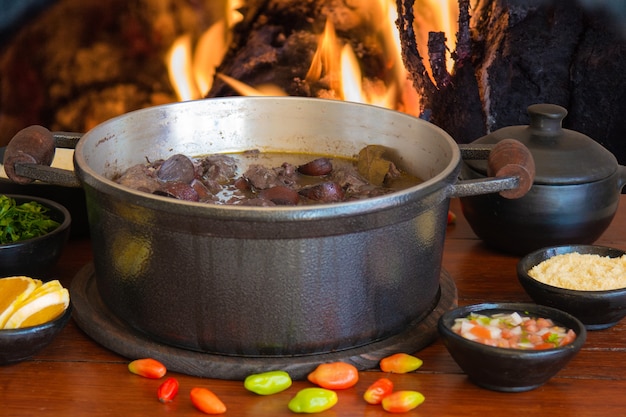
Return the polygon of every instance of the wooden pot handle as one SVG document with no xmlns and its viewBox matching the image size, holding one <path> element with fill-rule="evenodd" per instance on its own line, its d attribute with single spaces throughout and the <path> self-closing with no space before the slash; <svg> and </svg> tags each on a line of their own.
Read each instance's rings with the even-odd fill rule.
<svg viewBox="0 0 626 417">
<path fill-rule="evenodd" d="M 533 184 L 535 175 L 535 164 L 532 155 L 527 147 L 519 141 L 514 139 L 503 139 L 496 144 L 491 151 L 488 158 L 488 176 L 493 177 L 519 177 L 519 183 L 518 187 L 513 189 L 500 191 L 500 195 L 505 198 L 514 199 L 522 197 L 529 191 Z"/>
<path fill-rule="evenodd" d="M 55 151 L 55 142 L 53 134 L 43 126 L 33 125 L 20 130 L 10 141 L 5 150 L 3 163 L 5 171 L 9 179 L 19 184 L 28 184 L 34 181 L 32 178 L 25 177 L 17 175 L 15 171 L 15 163 L 26 163 L 50 166 L 54 157 Z"/>
</svg>

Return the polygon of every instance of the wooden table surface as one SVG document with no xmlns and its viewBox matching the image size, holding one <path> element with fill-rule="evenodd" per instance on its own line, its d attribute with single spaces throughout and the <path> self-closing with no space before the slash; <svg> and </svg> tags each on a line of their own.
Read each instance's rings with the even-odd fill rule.
<svg viewBox="0 0 626 417">
<path fill-rule="evenodd" d="M 273 396 L 258 396 L 245 390 L 241 381 L 217 380 L 170 373 L 180 380 L 179 396 L 170 404 L 161 404 L 156 397 L 156 390 L 161 381 L 147 379 L 131 374 L 127 369 L 128 359 L 109 351 L 91 339 L 72 321 L 52 343 L 32 359 L 18 364 L 0 367 L 0 416 L 157 416 L 164 415 L 199 416 L 203 414 L 193 408 L 189 399 L 189 390 L 196 386 L 208 387 L 221 397 L 228 409 L 225 416 L 270 416 L 293 415 L 287 408 L 287 403 L 298 390 L 312 385 L 305 381 L 296 381 L 288 390 Z M 610 329 L 591 332 L 581 352 L 558 374 L 545 385 L 535 390 L 522 393 L 500 393 L 482 389 L 469 382 L 439 340 L 415 354 L 425 362 L 417 372 L 401 375 L 390 375 L 397 389 L 419 390 L 426 398 L 424 404 L 404 415 L 419 416 L 623 416 L 626 409 L 626 320 Z M 458 222 L 448 228 L 443 265 L 456 282 L 460 305 L 486 301 L 531 301 L 517 282 L 515 268 L 518 258 L 489 250 L 475 236 L 462 216 L 459 201 L 453 200 L 450 207 L 458 216 Z M 362 398 L 365 387 L 384 374 L 376 369 L 360 372 L 360 380 L 354 388 L 338 392 L 339 400 L 337 405 L 319 416 L 379 416 L 390 415 L 377 406 L 367 405 Z M 55 271 L 55 275 L 67 286 L 78 271 L 92 259 L 89 239 L 71 239 Z M 626 199 L 622 197 L 620 208 L 611 226 L 597 242 L 626 250 Z"/>
</svg>

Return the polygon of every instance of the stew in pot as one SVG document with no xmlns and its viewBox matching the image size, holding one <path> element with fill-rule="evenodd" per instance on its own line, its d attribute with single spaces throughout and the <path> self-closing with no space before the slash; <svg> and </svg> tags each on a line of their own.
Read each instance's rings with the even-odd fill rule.
<svg viewBox="0 0 626 417">
<path fill-rule="evenodd" d="M 371 145 L 362 149 L 356 159 L 336 157 L 314 156 L 307 154 L 261 152 L 254 150 L 233 154 L 213 154 L 196 157 L 177 154 L 165 159 L 132 166 L 114 180 L 120 184 L 138 190 L 179 199 L 217 204 L 227 204 L 253 206 L 300 205 L 343 202 L 377 196 L 407 188 L 419 184 L 421 180 L 401 170 L 387 157 L 388 149 L 379 145 Z"/>
</svg>

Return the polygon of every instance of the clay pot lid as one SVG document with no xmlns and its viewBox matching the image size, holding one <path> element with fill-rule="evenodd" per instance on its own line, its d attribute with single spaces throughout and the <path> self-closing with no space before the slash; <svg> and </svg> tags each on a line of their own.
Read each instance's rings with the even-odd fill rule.
<svg viewBox="0 0 626 417">
<path fill-rule="evenodd" d="M 584 134 L 571 130 L 562 128 L 562 122 L 567 114 L 567 110 L 561 106 L 550 104 L 535 104 L 528 107 L 528 112 L 530 119 L 530 125 L 514 126 L 502 128 L 478 139 L 472 144 L 494 144 L 506 138 L 517 139 L 529 148 L 534 159 L 536 167 L 535 184 L 559 185 L 588 183 L 606 178 L 615 172 L 618 167 L 618 162 L 614 155 L 600 144 Z M 486 175 L 487 167 L 485 162 L 471 160 L 466 162 L 472 169 Z"/>
</svg>

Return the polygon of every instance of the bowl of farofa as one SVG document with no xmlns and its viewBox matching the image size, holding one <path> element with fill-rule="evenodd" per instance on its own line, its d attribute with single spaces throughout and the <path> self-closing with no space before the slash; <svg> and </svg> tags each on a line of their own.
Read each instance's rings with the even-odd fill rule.
<svg viewBox="0 0 626 417">
<path fill-rule="evenodd" d="M 517 264 L 517 272 L 519 281 L 529 296 L 537 303 L 563 310 L 577 317 L 588 330 L 606 329 L 616 324 L 626 316 L 626 252 L 616 248 L 594 245 L 565 245 L 539 249 L 523 257 Z"/>
</svg>

